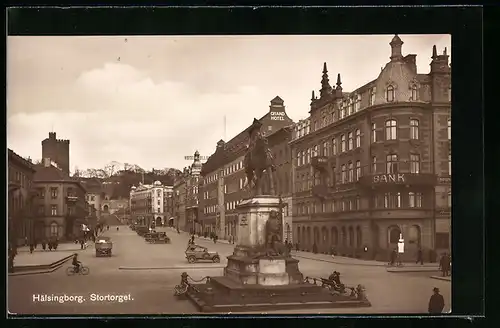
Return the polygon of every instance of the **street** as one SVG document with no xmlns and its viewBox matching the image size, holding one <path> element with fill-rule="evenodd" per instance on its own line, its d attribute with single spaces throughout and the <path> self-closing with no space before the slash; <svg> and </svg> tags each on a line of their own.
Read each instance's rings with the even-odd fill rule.
<svg viewBox="0 0 500 328">
<path fill-rule="evenodd" d="M 221 256 L 221 264 L 203 263 L 188 264 L 184 256 L 184 252 L 189 236 L 185 233 L 178 234 L 169 228 L 157 229 L 165 231 L 172 240 L 172 244 L 149 244 L 126 226 L 119 226 L 119 232 L 115 226 L 110 226 L 110 230 L 103 234 L 110 236 L 113 242 L 113 257 L 96 258 L 93 246 L 80 252 L 79 260 L 90 269 L 90 275 L 85 275 L 66 276 L 66 268 L 71 265 L 69 261 L 60 269 L 52 273 L 36 275 L 13 276 L 8 279 L 8 300 L 10 313 L 27 314 L 191 314 L 199 313 L 189 301 L 175 299 L 173 295 L 173 287 L 180 282 L 180 275 L 184 270 L 194 279 L 200 279 L 205 276 L 213 276 L 222 275 L 223 267 L 227 262 L 226 257 L 232 253 L 233 245 L 219 242 L 215 244 L 211 241 L 196 238 L 196 243 L 218 252 Z M 348 309 L 306 310 L 302 313 L 426 313 L 428 303 L 433 287 L 438 287 L 445 300 L 445 312 L 450 310 L 451 292 L 451 282 L 431 279 L 430 274 L 390 273 L 382 266 L 335 264 L 324 261 L 301 258 L 299 265 L 304 276 L 317 277 L 328 277 L 333 270 L 340 271 L 342 282 L 349 286 L 360 284 L 364 285 L 372 307 Z M 57 295 L 63 297 L 62 301 L 43 301 L 42 295 Z M 298 313 L 297 310 L 275 312 L 278 313 Z"/>
</svg>

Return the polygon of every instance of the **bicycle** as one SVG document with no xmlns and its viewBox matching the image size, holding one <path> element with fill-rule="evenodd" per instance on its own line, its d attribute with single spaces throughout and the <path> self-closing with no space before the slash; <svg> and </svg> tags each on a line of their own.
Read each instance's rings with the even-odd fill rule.
<svg viewBox="0 0 500 328">
<path fill-rule="evenodd" d="M 77 274 L 84 275 L 88 275 L 90 270 L 89 269 L 89 268 L 84 266 L 80 266 L 80 267 L 78 271 L 79 272 L 75 272 L 75 270 L 74 266 L 71 266 L 66 269 L 66 274 L 69 276 L 73 275 L 79 273 Z"/>
</svg>

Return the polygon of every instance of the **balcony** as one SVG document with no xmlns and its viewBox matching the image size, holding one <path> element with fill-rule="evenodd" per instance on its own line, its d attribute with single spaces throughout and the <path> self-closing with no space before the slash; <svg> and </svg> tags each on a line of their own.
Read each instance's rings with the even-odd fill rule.
<svg viewBox="0 0 500 328">
<path fill-rule="evenodd" d="M 329 195 L 329 190 L 327 185 L 323 184 L 319 184 L 314 186 L 313 185 L 312 192 L 313 196 L 316 197 L 324 199 L 325 198 Z"/>
<path fill-rule="evenodd" d="M 328 157 L 324 156 L 315 156 L 311 158 L 311 163 L 314 168 L 320 170 L 326 170 L 328 166 Z"/>
<path fill-rule="evenodd" d="M 396 173 L 392 174 L 373 174 L 367 175 L 360 177 L 358 182 L 361 186 L 374 188 L 374 187 L 394 185 L 421 186 L 432 186 L 436 185 L 437 181 L 437 177 L 435 174 L 423 173 L 416 174 L 414 173 Z"/>
</svg>

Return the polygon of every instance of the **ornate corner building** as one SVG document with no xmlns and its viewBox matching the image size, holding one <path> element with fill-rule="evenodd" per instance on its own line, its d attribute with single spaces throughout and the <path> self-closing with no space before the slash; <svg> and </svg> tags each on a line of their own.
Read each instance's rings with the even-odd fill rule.
<svg viewBox="0 0 500 328">
<path fill-rule="evenodd" d="M 431 256 L 429 250 L 449 250 L 451 234 L 451 70 L 446 49 L 439 55 L 433 46 L 429 74 L 418 74 L 415 54 L 402 55 L 403 41 L 396 35 L 390 43 L 391 54 L 390 59 L 376 79 L 351 92 L 343 92 L 340 73 L 334 87 L 330 85 L 326 62 L 324 66 L 319 98 L 312 92 L 309 118 L 298 123 L 290 144 L 293 161 L 292 173 L 293 185 L 293 219 L 294 239 L 303 250 L 312 250 L 314 243 L 320 252 L 329 252 L 333 247 L 339 255 L 386 260 L 389 252 L 396 247 L 401 233 L 405 241 L 405 257 L 414 257 L 418 248 L 422 248 L 425 257 Z"/>
</svg>

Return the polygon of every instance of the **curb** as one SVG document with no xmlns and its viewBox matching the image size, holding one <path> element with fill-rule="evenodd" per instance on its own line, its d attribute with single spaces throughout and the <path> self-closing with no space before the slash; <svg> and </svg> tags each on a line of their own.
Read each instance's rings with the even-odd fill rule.
<svg viewBox="0 0 500 328">
<path fill-rule="evenodd" d="M 190 269 L 188 270 L 197 269 L 221 269 L 226 267 L 226 265 L 219 265 L 215 266 L 178 266 L 158 267 L 120 267 L 117 269 L 122 270 L 133 270 L 137 271 L 146 270 L 175 270 Z"/>
<path fill-rule="evenodd" d="M 55 271 L 59 269 L 62 265 L 73 257 L 73 254 L 65 257 L 49 265 L 40 265 L 20 266 L 14 267 L 14 272 L 9 274 L 9 276 L 26 275 L 35 274 L 50 273 Z"/>
<path fill-rule="evenodd" d="M 439 268 L 438 267 L 434 268 L 433 267 L 423 268 L 418 269 L 409 267 L 407 268 L 403 268 L 405 267 L 401 268 L 387 268 L 386 271 L 392 273 L 410 273 L 429 272 L 438 272 L 439 270 Z"/>
<path fill-rule="evenodd" d="M 447 277 L 435 276 L 431 276 L 430 278 L 438 280 L 446 281 L 451 282 L 451 277 Z"/>
<path fill-rule="evenodd" d="M 384 263 L 377 264 L 359 263 L 348 263 L 335 261 L 333 260 L 319 259 L 308 257 L 305 256 L 292 254 L 292 257 L 307 259 L 311 260 L 324 262 L 342 265 L 362 266 L 382 267 L 384 267 L 387 265 Z"/>
</svg>

